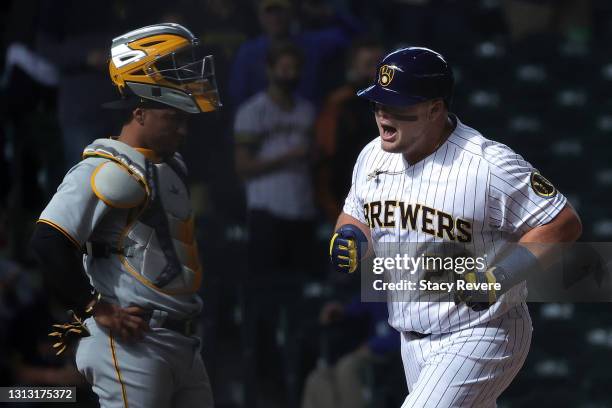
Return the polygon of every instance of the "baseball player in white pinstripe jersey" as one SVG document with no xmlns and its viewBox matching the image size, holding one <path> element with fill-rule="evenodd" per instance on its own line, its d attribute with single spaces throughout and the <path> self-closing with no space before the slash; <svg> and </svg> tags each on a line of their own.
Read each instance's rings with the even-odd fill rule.
<svg viewBox="0 0 612 408">
<path fill-rule="evenodd" d="M 411 47 L 390 52 L 379 64 L 375 83 L 357 94 L 372 101 L 380 135 L 363 149 L 355 165 L 351 187 L 330 245 L 330 255 L 333 266 L 341 272 L 354 272 L 360 268 L 367 242 L 375 251 L 386 243 L 416 244 L 453 243 L 486 260 L 483 270 L 472 270 L 461 279 L 491 290 L 453 289 L 454 302 L 436 299 L 409 301 L 390 292 L 388 299 L 390 324 L 402 333 L 402 356 L 409 392 L 402 407 L 495 407 L 497 399 L 522 367 L 529 349 L 532 327 L 526 304 L 526 278 L 549 262 L 550 246 L 524 245 L 530 243 L 572 242 L 581 235 L 581 222 L 564 196 L 529 163 L 505 145 L 487 139 L 449 112 L 453 87 L 452 71 L 442 55 L 425 48 Z"/>
</svg>

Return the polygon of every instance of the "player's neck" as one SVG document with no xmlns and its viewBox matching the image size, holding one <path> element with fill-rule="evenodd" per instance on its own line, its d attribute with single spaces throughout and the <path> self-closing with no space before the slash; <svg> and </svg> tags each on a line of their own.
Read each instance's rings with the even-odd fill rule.
<svg viewBox="0 0 612 408">
<path fill-rule="evenodd" d="M 295 99 L 294 95 L 283 90 L 277 86 L 273 85 L 269 86 L 267 93 L 271 100 L 283 110 L 293 110 L 295 103 Z"/>
<path fill-rule="evenodd" d="M 425 137 L 426 140 L 431 140 L 436 142 L 428 144 L 418 151 L 403 154 L 406 161 L 411 165 L 415 164 L 436 152 L 449 137 L 455 129 L 455 124 L 448 116 L 443 125 L 433 131 L 431 135 Z"/>
<path fill-rule="evenodd" d="M 148 148 L 144 144 L 144 142 L 138 133 L 132 129 L 130 124 L 124 125 L 119 136 L 116 139 L 134 148 Z"/>
<path fill-rule="evenodd" d="M 139 133 L 131 129 L 130 125 L 125 125 L 122 129 L 121 133 L 116 139 L 126 144 L 135 149 L 147 150 L 151 152 L 155 157 L 161 157 L 161 155 L 157 152 L 150 146 L 146 142 L 145 138 Z"/>
</svg>

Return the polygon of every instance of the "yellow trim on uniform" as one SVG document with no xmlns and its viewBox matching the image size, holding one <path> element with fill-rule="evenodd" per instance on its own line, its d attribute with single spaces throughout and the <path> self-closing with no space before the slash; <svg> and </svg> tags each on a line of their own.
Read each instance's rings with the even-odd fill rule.
<svg viewBox="0 0 612 408">
<path fill-rule="evenodd" d="M 78 243 L 78 241 L 69 233 L 62 227 L 59 225 L 49 220 L 43 219 L 39 219 L 35 222 L 38 223 L 43 223 L 48 225 L 54 228 L 60 232 L 70 240 L 73 245 L 74 245 L 80 250 L 82 249 L 82 245 Z"/>
<path fill-rule="evenodd" d="M 97 166 L 90 177 L 90 184 L 93 191 L 96 196 L 107 205 L 113 208 L 124 209 L 134 208 L 135 207 L 142 203 L 140 202 L 126 204 L 122 204 L 114 202 L 107 197 L 106 197 L 96 188 L 95 178 L 97 174 L 105 165 L 110 164 L 110 162 L 104 162 Z M 126 166 L 119 165 L 120 169 L 125 172 L 131 177 L 133 177 L 131 173 L 124 167 Z"/>
<path fill-rule="evenodd" d="M 149 280 L 133 268 L 124 254 L 120 253 L 118 255 L 121 262 L 126 269 L 126 271 L 144 285 L 158 292 L 168 295 L 192 294 L 197 292 L 201 284 L 202 278 L 202 270 L 201 266 L 194 270 L 194 280 L 191 288 L 171 290 L 163 289 L 156 286 Z M 123 248 L 125 238 L 135 222 L 137 222 L 141 214 L 147 206 L 143 206 L 143 207 L 134 218 L 129 221 L 121 234 L 117 248 Z"/>
<path fill-rule="evenodd" d="M 186 258 L 185 263 L 188 268 L 195 271 L 199 268 L 199 262 L 198 249 L 195 241 L 190 244 L 186 246 Z"/>
<path fill-rule="evenodd" d="M 190 288 L 171 290 L 159 288 L 135 270 L 129 263 L 124 256 L 120 255 L 119 254 L 121 263 L 124 265 L 128 272 L 140 282 L 146 286 L 158 292 L 168 295 L 172 295 L 193 294 L 197 292 L 201 283 L 201 267 L 194 271 L 194 279 L 192 287 Z"/>
<path fill-rule="evenodd" d="M 181 220 L 178 222 L 177 235 L 176 239 L 186 244 L 191 244 L 194 240 L 194 219 L 192 215 L 186 222 Z"/>
<path fill-rule="evenodd" d="M 156 152 L 150 149 L 144 148 L 133 148 L 151 161 L 155 163 L 159 163 L 163 160 L 162 159 Z"/>
<path fill-rule="evenodd" d="M 151 192 L 149 186 L 145 180 L 136 173 L 133 172 L 120 161 L 113 156 L 98 152 L 83 153 L 83 158 L 90 157 L 101 157 L 106 158 L 118 164 L 139 180 L 145 186 L 146 196 L 144 203 L 139 209 L 135 217 L 130 219 L 128 215 L 128 221 L 122 232 L 117 246 L 119 259 L 125 268 L 127 272 L 144 285 L 160 293 L 168 295 L 195 294 L 198 290 L 202 281 L 202 268 L 198 261 L 198 269 L 194 271 L 194 280 L 191 288 L 172 290 L 163 289 L 156 286 L 151 281 L 147 279 L 132 267 L 126 257 L 121 250 L 124 246 L 124 241 L 131 228 L 138 220 L 141 214 L 147 207 Z M 132 211 L 137 208 L 131 208 Z M 131 210 L 129 215 L 132 215 Z"/>
<path fill-rule="evenodd" d="M 132 175 L 141 183 L 144 185 L 147 195 L 147 199 L 151 193 L 150 188 L 146 180 L 138 174 L 132 171 L 127 167 L 119 160 L 113 156 L 107 154 L 96 152 L 88 152 L 83 154 L 82 158 L 93 157 L 101 157 L 106 158 L 118 164 Z"/>
<path fill-rule="evenodd" d="M 115 370 L 117 375 L 117 378 L 120 384 L 121 388 L 122 397 L 124 405 L 124 408 L 129 408 L 126 391 L 125 387 L 119 367 L 116 355 L 115 348 L 115 344 L 112 332 L 110 332 L 109 337 L 111 353 Z"/>
</svg>

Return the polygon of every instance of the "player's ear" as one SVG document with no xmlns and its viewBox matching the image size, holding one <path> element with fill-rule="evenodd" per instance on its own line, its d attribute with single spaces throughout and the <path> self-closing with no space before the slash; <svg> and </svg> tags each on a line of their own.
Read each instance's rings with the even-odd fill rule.
<svg viewBox="0 0 612 408">
<path fill-rule="evenodd" d="M 436 99 L 434 100 L 433 100 L 429 107 L 427 116 L 430 121 L 434 121 L 437 120 L 440 115 L 443 111 L 443 101 L 440 99 Z"/>
<path fill-rule="evenodd" d="M 142 126 L 144 125 L 145 113 L 145 109 L 141 108 L 137 108 L 133 110 L 133 117 L 136 122 L 140 125 Z"/>
</svg>

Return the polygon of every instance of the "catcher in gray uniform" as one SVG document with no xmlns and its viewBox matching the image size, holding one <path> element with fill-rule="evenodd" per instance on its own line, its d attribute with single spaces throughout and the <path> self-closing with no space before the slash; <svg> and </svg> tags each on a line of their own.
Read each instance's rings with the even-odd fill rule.
<svg viewBox="0 0 612 408">
<path fill-rule="evenodd" d="M 201 52 L 197 39 L 188 29 L 176 24 L 159 24 L 134 30 L 113 40 L 109 65 L 111 79 L 122 95 L 122 100 L 110 103 L 107 107 L 124 109 L 129 114 L 118 137 L 96 140 L 84 150 L 83 159 L 70 170 L 39 218 L 32 241 L 32 247 L 42 264 L 48 284 L 71 311 L 72 322 L 55 326 L 56 349 L 60 353 L 75 343 L 77 367 L 90 383 L 103 408 L 124 408 L 213 407 L 211 388 L 200 354 L 198 325 L 202 302 L 197 293 L 201 280 L 201 268 L 195 239 L 193 214 L 190 204 L 185 165 L 176 150 L 187 131 L 187 114 L 213 111 L 220 107 L 212 57 Z"/>
</svg>

